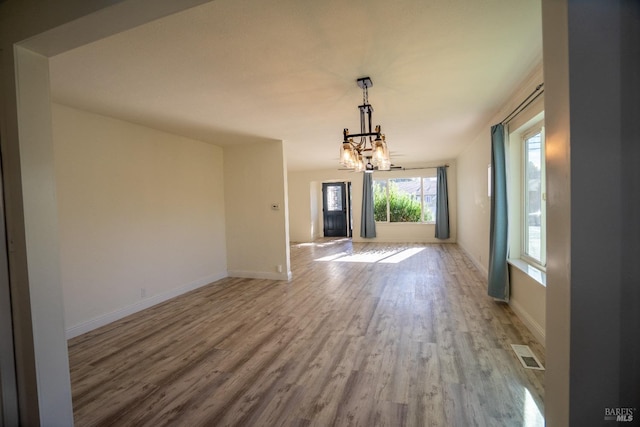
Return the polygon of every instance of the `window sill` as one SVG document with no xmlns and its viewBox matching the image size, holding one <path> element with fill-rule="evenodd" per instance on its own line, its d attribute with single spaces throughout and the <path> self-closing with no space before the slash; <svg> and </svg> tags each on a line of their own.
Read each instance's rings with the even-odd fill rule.
<svg viewBox="0 0 640 427">
<path fill-rule="evenodd" d="M 521 259 L 509 259 L 507 262 L 524 273 L 540 284 L 546 287 L 546 273 L 538 268 L 534 267 Z"/>
</svg>

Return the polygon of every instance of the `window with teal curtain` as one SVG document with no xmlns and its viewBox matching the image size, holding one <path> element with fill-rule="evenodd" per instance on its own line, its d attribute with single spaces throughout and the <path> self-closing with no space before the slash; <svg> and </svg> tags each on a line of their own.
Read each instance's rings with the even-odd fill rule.
<svg viewBox="0 0 640 427">
<path fill-rule="evenodd" d="M 507 260 L 508 254 L 508 223 L 506 167 L 505 127 L 502 123 L 491 127 L 491 143 L 492 157 L 491 180 L 491 204 L 490 227 L 490 245 L 488 279 L 488 294 L 498 300 L 509 301 L 509 277 Z"/>
</svg>

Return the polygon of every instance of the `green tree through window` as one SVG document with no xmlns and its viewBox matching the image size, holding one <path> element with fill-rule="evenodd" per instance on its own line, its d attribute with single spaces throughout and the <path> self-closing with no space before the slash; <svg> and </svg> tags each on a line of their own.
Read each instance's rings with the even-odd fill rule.
<svg viewBox="0 0 640 427">
<path fill-rule="evenodd" d="M 374 217 L 375 221 L 387 221 L 387 184 L 386 180 L 384 181 L 374 181 Z"/>
<path fill-rule="evenodd" d="M 422 191 L 420 178 L 408 178 L 410 179 L 386 180 L 378 180 L 374 181 L 374 217 L 376 221 L 387 222 L 421 222 L 421 214 L 423 208 L 424 210 L 424 222 L 433 222 L 433 215 L 428 206 L 421 207 L 421 195 Z"/>
</svg>

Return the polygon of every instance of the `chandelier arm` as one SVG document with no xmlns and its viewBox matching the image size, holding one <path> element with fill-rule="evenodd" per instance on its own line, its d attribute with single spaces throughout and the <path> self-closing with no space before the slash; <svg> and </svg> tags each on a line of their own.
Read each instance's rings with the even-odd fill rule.
<svg viewBox="0 0 640 427">
<path fill-rule="evenodd" d="M 379 134 L 380 133 L 373 131 L 375 132 L 366 132 L 358 134 L 349 134 L 348 136 L 351 138 L 363 137 L 372 136 L 378 136 Z"/>
<path fill-rule="evenodd" d="M 355 143 L 353 139 L 355 137 L 360 137 L 363 135 L 359 134 L 350 134 L 348 128 L 344 128 L 343 133 L 343 143 L 347 143 L 351 145 L 352 147 L 357 148 L 362 144 L 359 143 Z"/>
</svg>

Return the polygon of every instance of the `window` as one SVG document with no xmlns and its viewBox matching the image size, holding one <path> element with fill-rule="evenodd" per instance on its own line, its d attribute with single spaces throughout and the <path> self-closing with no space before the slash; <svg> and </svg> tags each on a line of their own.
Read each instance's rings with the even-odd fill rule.
<svg viewBox="0 0 640 427">
<path fill-rule="evenodd" d="M 534 115 L 530 114 L 526 120 L 520 120 L 520 125 L 514 128 L 509 134 L 507 155 L 508 177 L 508 188 L 509 263 L 517 268 L 544 286 L 546 282 L 545 268 L 546 264 L 546 203 L 544 110 Z"/>
<path fill-rule="evenodd" d="M 544 130 L 539 128 L 524 135 L 522 179 L 523 185 L 522 193 L 523 205 L 523 215 L 522 222 L 523 226 L 522 255 L 527 261 L 531 261 L 541 267 L 545 267 L 546 261 L 546 192 L 544 150 Z"/>
<path fill-rule="evenodd" d="M 426 177 L 422 178 L 423 198 L 423 222 L 431 223 L 435 222 L 435 218 L 437 198 L 437 177 Z"/>
<path fill-rule="evenodd" d="M 331 185 L 326 187 L 327 195 L 326 193 L 327 210 L 332 212 L 339 211 L 343 211 L 342 200 L 342 187 L 339 185 Z"/>
<path fill-rule="evenodd" d="M 435 220 L 437 192 L 437 177 L 414 177 L 412 178 L 398 178 L 378 180 L 374 180 L 374 219 L 379 222 L 404 223 L 433 223 Z"/>
</svg>

